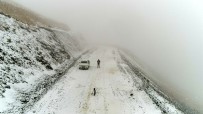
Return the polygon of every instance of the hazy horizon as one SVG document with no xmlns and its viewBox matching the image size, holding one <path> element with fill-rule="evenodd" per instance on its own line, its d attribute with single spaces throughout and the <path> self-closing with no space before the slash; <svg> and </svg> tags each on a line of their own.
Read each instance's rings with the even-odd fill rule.
<svg viewBox="0 0 203 114">
<path fill-rule="evenodd" d="M 203 78 L 203 71 L 202 73 L 203 64 L 203 1 L 197 0 L 152 0 L 141 1 L 137 0 L 62 0 L 16 0 L 14 1 L 40 14 L 52 19 L 65 23 L 74 31 L 80 33 L 89 41 L 97 43 L 101 43 L 116 44 L 130 50 L 135 56 L 139 58 L 151 74 L 151 78 L 158 81 L 160 85 L 171 89 L 178 98 L 183 97 L 181 101 L 186 102 L 197 109 L 202 110 L 203 106 L 203 86 L 202 82 Z"/>
</svg>

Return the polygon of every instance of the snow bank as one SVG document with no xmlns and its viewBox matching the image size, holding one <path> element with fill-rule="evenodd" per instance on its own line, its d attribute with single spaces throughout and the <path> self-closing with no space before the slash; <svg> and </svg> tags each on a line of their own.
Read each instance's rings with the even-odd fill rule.
<svg viewBox="0 0 203 114">
<path fill-rule="evenodd" d="M 120 52 L 122 59 L 126 62 L 136 75 L 138 79 L 139 78 L 142 82 L 142 83 L 139 82 L 140 86 L 141 85 L 140 89 L 145 91 L 156 105 L 161 109 L 163 113 L 172 114 L 183 114 L 183 112 L 182 112 L 183 110 L 185 114 L 185 111 L 179 103 L 173 98 L 168 96 L 162 90 L 161 92 L 161 88 L 151 80 L 149 79 L 147 75 L 149 75 L 142 69 L 141 65 L 138 64 L 135 59 L 131 57 L 128 53 L 120 50 Z"/>
</svg>

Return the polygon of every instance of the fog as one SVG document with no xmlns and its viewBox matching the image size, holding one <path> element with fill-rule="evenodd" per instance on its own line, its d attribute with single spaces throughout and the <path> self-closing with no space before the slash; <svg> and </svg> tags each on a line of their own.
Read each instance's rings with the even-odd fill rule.
<svg viewBox="0 0 203 114">
<path fill-rule="evenodd" d="M 149 74 L 150 78 L 177 98 L 182 102 L 189 104 L 190 106 L 199 110 L 203 110 L 203 1 L 199 0 L 16 0 L 16 2 L 36 12 L 45 16 L 67 24 L 73 31 L 80 33 L 90 42 L 95 43 L 99 43 L 116 44 L 129 50 L 136 56 L 143 67 Z"/>
</svg>

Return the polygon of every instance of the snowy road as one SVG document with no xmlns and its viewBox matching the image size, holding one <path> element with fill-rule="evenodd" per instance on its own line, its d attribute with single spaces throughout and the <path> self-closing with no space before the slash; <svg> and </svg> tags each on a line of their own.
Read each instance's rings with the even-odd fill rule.
<svg viewBox="0 0 203 114">
<path fill-rule="evenodd" d="M 93 52 L 93 53 L 82 56 L 83 59 L 89 59 L 91 62 L 91 66 L 89 70 L 78 70 L 78 64 L 71 68 L 68 73 L 59 80 L 48 92 L 42 99 L 37 102 L 31 110 L 26 113 L 30 114 L 34 114 L 32 113 L 39 114 L 160 114 L 161 112 L 159 109 L 152 101 L 145 92 L 140 90 L 136 86 L 136 82 L 133 82 L 132 76 L 130 74 L 129 68 L 121 59 L 117 50 L 113 48 L 100 48 Z M 96 62 L 98 58 L 101 60 L 101 68 L 99 69 L 96 68 Z M 96 96 L 92 96 L 93 88 L 96 88 Z"/>
</svg>

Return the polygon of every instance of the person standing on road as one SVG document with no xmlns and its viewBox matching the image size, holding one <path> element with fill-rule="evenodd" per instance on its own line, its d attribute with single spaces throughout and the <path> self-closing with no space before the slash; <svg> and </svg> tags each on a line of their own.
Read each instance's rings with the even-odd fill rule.
<svg viewBox="0 0 203 114">
<path fill-rule="evenodd" d="M 97 68 L 100 68 L 100 60 L 98 58 L 97 63 Z"/>
<path fill-rule="evenodd" d="M 93 92 L 94 97 L 96 94 L 96 89 L 94 87 Z"/>
</svg>

